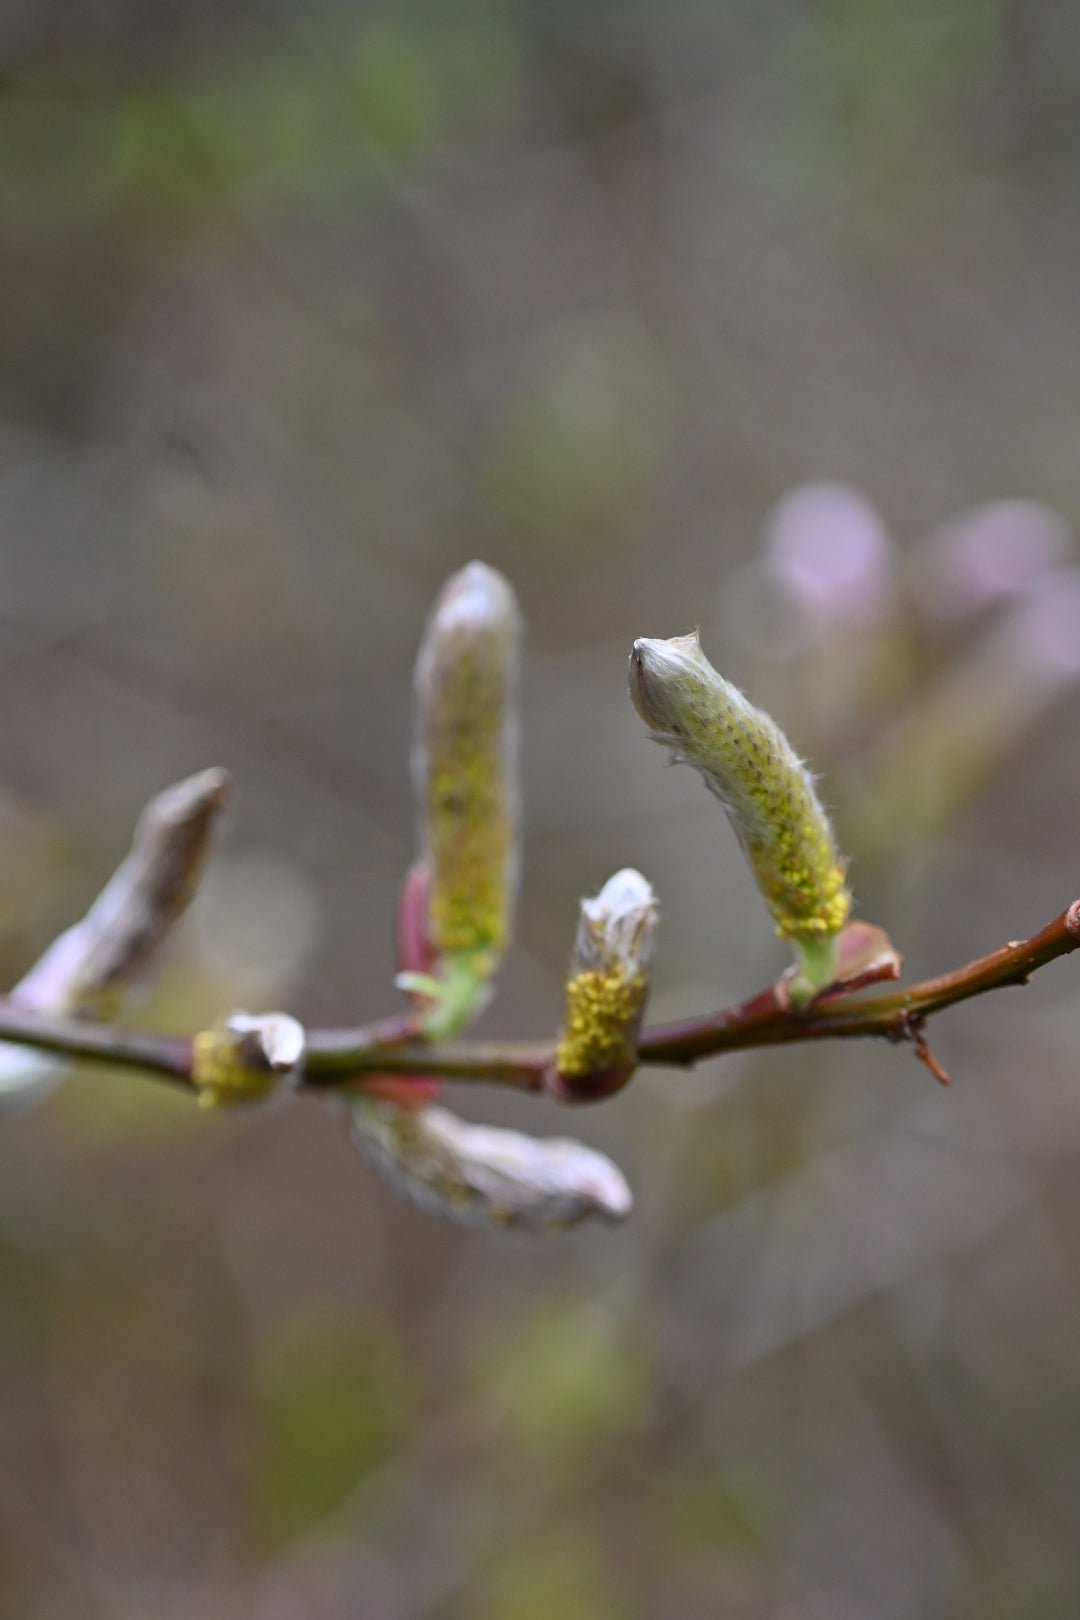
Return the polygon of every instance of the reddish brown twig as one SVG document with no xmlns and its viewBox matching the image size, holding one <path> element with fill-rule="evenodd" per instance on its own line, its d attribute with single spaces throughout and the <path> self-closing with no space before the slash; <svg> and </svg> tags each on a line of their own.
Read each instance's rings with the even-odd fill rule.
<svg viewBox="0 0 1080 1620">
<path fill-rule="evenodd" d="M 822 997 L 800 1012 L 785 1006 L 775 986 L 734 1008 L 677 1023 L 646 1029 L 638 1046 L 641 1062 L 683 1065 L 726 1051 L 796 1041 L 873 1036 L 899 1041 L 911 1038 L 912 1020 L 922 1021 L 952 1004 L 1007 986 L 1025 984 L 1033 972 L 1080 947 L 1080 903 L 1079 899 L 1031 939 L 1012 943 L 953 971 L 912 985 L 869 996 L 856 993 Z"/>
<path fill-rule="evenodd" d="M 954 1004 L 1005 986 L 1025 984 L 1033 972 L 1080 947 L 1080 903 L 1079 899 L 1032 938 L 1007 945 L 963 967 L 913 985 L 871 995 L 859 992 L 823 995 L 802 1010 L 790 1007 L 780 982 L 737 1006 L 680 1022 L 645 1029 L 638 1050 L 641 1063 L 685 1067 L 712 1055 L 760 1046 L 836 1038 L 873 1037 L 912 1042 L 916 1052 L 941 1081 L 948 1078 L 926 1048 L 923 1026 L 930 1016 Z M 365 1074 L 426 1075 L 494 1084 L 530 1092 L 541 1091 L 554 1056 L 554 1043 L 426 1043 L 417 1038 L 415 1016 L 405 1013 L 358 1029 L 308 1031 L 303 1086 L 323 1090 L 353 1083 Z M 190 1083 L 191 1039 L 36 1014 L 0 1000 L 0 1039 L 84 1060 L 127 1066 L 182 1084 Z"/>
</svg>

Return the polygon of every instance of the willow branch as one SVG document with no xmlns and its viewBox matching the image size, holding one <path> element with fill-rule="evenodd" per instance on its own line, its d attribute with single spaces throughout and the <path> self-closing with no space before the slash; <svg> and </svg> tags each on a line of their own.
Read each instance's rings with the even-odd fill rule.
<svg viewBox="0 0 1080 1620">
<path fill-rule="evenodd" d="M 685 1067 L 720 1053 L 769 1045 L 836 1038 L 873 1037 L 919 1043 L 925 1020 L 953 1004 L 1011 985 L 1023 985 L 1035 971 L 1080 947 L 1080 902 L 1076 901 L 1031 939 L 1011 943 L 952 972 L 882 993 L 826 993 L 801 1010 L 787 1004 L 782 981 L 739 1005 L 693 1019 L 645 1029 L 637 1049 L 641 1063 Z M 434 1077 L 488 1083 L 528 1092 L 540 1092 L 554 1064 L 554 1043 L 427 1043 L 418 1037 L 415 1020 L 407 1013 L 354 1029 L 308 1031 L 302 1088 L 323 1091 L 379 1075 Z M 193 1040 L 187 1037 L 49 1016 L 0 999 L 0 1039 L 79 1060 L 132 1068 L 190 1088 Z"/>
<path fill-rule="evenodd" d="M 544 1076 L 554 1061 L 554 1043 L 492 1043 L 457 1041 L 433 1044 L 414 1038 L 383 1043 L 368 1040 L 369 1030 L 309 1031 L 304 1074 L 304 1087 L 323 1089 L 341 1084 L 343 1080 L 372 1074 L 433 1077 L 484 1082 L 524 1091 L 542 1090 Z"/>
<path fill-rule="evenodd" d="M 27 1046 L 69 1058 L 143 1070 L 157 1077 L 190 1085 L 192 1038 L 95 1023 L 88 1020 L 58 1017 L 26 1009 L 5 998 L 0 1001 L 0 1038 L 14 1044 Z"/>
<path fill-rule="evenodd" d="M 709 1015 L 645 1030 L 638 1045 L 641 1062 L 688 1066 L 700 1059 L 733 1050 L 798 1041 L 869 1036 L 897 1041 L 912 1039 L 928 1017 L 958 1002 L 1011 985 L 1022 985 L 1040 968 L 1080 947 L 1080 900 L 1076 901 L 1037 934 L 1025 941 L 1011 943 L 958 969 L 908 986 L 872 995 L 827 993 L 799 1012 L 785 1005 L 781 987 L 774 986 L 738 1006 Z"/>
</svg>

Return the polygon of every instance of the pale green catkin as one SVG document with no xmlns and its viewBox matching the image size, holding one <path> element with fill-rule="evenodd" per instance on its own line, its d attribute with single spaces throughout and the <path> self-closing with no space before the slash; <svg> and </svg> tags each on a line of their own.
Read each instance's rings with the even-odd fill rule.
<svg viewBox="0 0 1080 1620">
<path fill-rule="evenodd" d="M 829 819 L 816 793 L 812 776 L 773 719 L 754 707 L 710 665 L 695 634 L 665 640 L 638 639 L 630 659 L 630 693 L 636 708 L 649 727 L 653 739 L 671 748 L 674 759 L 693 765 L 722 804 L 744 850 L 779 934 L 800 946 L 807 957 L 831 940 L 846 920 L 851 906 L 844 863 L 838 853 Z"/>
<path fill-rule="evenodd" d="M 429 931 L 437 957 L 468 957 L 480 972 L 491 972 L 508 945 L 515 895 L 518 858 L 518 808 L 515 697 L 521 621 L 512 589 L 502 575 L 475 561 L 447 581 L 432 611 L 416 665 L 414 774 L 423 854 L 430 870 Z"/>
</svg>

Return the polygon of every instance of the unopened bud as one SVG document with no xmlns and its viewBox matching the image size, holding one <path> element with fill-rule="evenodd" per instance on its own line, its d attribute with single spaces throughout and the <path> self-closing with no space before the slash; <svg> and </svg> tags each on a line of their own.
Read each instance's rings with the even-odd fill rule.
<svg viewBox="0 0 1080 1620">
<path fill-rule="evenodd" d="M 90 1017 L 113 1014 L 124 991 L 146 974 L 157 952 L 195 893 L 210 851 L 217 821 L 232 789 L 228 772 L 213 767 L 167 788 L 148 803 L 138 821 L 130 851 L 80 923 L 62 933 L 11 994 L 22 1005 Z"/>
<path fill-rule="evenodd" d="M 83 918 L 59 936 L 10 993 L 12 1001 L 23 1008 L 59 1015 L 99 1018 L 116 1014 L 127 991 L 147 975 L 176 923 L 194 895 L 210 852 L 217 822 L 232 790 L 228 772 L 211 767 L 164 790 L 147 804 L 138 822 L 130 851 Z M 69 1072 L 69 1062 L 0 1042 L 0 1110 L 29 1105 L 47 1094 Z"/>
<path fill-rule="evenodd" d="M 215 1108 L 258 1103 L 285 1090 L 298 1074 L 305 1052 L 305 1032 L 297 1020 L 281 1012 L 255 1016 L 238 1011 L 219 1021 L 213 1028 L 199 1033 L 193 1041 L 191 1076 L 201 1108 Z"/>
<path fill-rule="evenodd" d="M 652 887 L 639 872 L 626 868 L 613 875 L 595 898 L 582 900 L 567 984 L 564 1029 L 556 1051 L 556 1071 L 552 1089 L 564 1100 L 590 1100 L 609 1095 L 627 1082 L 637 1064 L 637 1044 L 648 991 L 648 975 L 657 921 L 657 905 Z"/>
<path fill-rule="evenodd" d="M 414 777 L 419 808 L 422 854 L 429 871 L 428 930 L 437 959 L 467 959 L 476 978 L 491 974 L 510 940 L 518 860 L 517 729 L 515 699 L 521 623 L 514 592 L 501 574 L 475 561 L 447 580 L 437 600 L 422 642 L 415 674 L 416 722 Z"/>
<path fill-rule="evenodd" d="M 693 765 L 722 804 L 748 858 L 760 890 L 782 936 L 791 939 L 812 987 L 821 988 L 831 977 L 831 942 L 849 914 L 851 898 L 829 820 L 816 792 L 812 775 L 774 721 L 719 675 L 704 656 L 697 633 L 668 640 L 638 639 L 630 659 L 629 679 L 631 699 L 655 740 L 669 747 L 675 760 Z"/>
<path fill-rule="evenodd" d="M 489 1227 L 537 1231 L 558 1230 L 594 1217 L 611 1222 L 624 1220 L 632 1209 L 632 1196 L 620 1169 L 604 1156 L 572 1140 L 538 1140 L 516 1131 L 469 1124 L 440 1106 L 408 1111 L 381 1100 L 357 1097 L 348 1103 L 351 1135 L 391 1183 L 420 1206 L 452 1220 Z"/>
</svg>

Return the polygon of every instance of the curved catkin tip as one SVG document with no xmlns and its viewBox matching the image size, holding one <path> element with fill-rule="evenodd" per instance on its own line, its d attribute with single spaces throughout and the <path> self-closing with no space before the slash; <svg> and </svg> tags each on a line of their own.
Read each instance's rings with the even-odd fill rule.
<svg viewBox="0 0 1080 1620">
<path fill-rule="evenodd" d="M 590 1100 L 611 1094 L 628 1081 L 637 1063 L 637 1041 L 644 1012 L 658 915 L 654 890 L 638 871 L 627 868 L 613 875 L 595 898 L 583 900 L 567 981 L 564 1026 L 556 1051 L 557 1093 L 566 1100 Z"/>
<path fill-rule="evenodd" d="M 674 759 L 693 765 L 722 804 L 736 832 L 779 933 L 808 950 L 832 939 L 847 918 L 851 904 L 845 871 L 826 812 L 818 799 L 812 776 L 771 717 L 756 708 L 709 664 L 696 633 L 667 640 L 637 639 L 630 658 L 629 695 L 655 740 L 670 748 Z"/>
<path fill-rule="evenodd" d="M 469 957 L 482 972 L 490 972 L 501 957 L 509 940 L 516 889 L 519 829 L 516 694 L 522 622 L 512 587 L 498 572 L 475 561 L 447 580 L 436 601 L 423 637 L 415 673 L 414 783 L 419 813 L 422 854 L 430 873 L 428 924 L 435 957 Z"/>
</svg>

